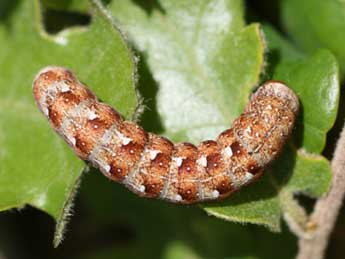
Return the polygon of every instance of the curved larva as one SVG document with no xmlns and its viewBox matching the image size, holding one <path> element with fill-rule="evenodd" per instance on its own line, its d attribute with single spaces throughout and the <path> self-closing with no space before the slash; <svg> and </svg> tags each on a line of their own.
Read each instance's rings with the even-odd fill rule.
<svg viewBox="0 0 345 259">
<path fill-rule="evenodd" d="M 267 82 L 257 90 L 246 107 L 244 113 L 233 122 L 232 128 L 226 130 L 219 135 L 215 141 L 209 140 L 200 143 L 197 147 L 189 143 L 182 143 L 174 144 L 166 138 L 145 132 L 140 126 L 122 119 L 118 112 L 108 105 L 98 101 L 95 95 L 81 83 L 75 77 L 69 70 L 59 67 L 47 67 L 40 71 L 33 82 L 33 93 L 39 108 L 48 119 L 54 130 L 66 140 L 80 158 L 89 161 L 107 177 L 115 181 L 122 183 L 134 192 L 141 196 L 164 199 L 171 202 L 186 204 L 224 198 L 240 188 L 254 181 L 262 175 L 263 169 L 276 157 L 292 130 L 299 106 L 298 98 L 287 86 L 280 82 L 274 81 Z"/>
</svg>

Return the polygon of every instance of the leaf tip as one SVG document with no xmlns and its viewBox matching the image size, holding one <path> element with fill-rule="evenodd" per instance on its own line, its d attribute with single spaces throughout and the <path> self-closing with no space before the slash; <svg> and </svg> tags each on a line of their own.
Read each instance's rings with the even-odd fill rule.
<svg viewBox="0 0 345 259">
<path fill-rule="evenodd" d="M 66 227 L 70 219 L 73 214 L 74 200 L 75 198 L 81 182 L 81 177 L 79 177 L 76 182 L 73 189 L 65 202 L 59 219 L 57 220 L 54 234 L 53 243 L 54 248 L 56 248 L 62 243 L 66 231 Z"/>
</svg>

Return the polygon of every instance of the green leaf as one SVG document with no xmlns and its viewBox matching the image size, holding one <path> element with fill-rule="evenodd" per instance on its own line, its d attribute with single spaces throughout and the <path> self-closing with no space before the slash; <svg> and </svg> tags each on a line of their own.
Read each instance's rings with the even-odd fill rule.
<svg viewBox="0 0 345 259">
<path fill-rule="evenodd" d="M 259 182 L 243 189 L 239 192 L 233 194 L 230 198 L 220 202 L 203 205 L 203 208 L 210 214 L 228 221 L 257 224 L 266 226 L 271 230 L 275 232 L 280 231 L 280 220 L 281 214 L 278 196 L 278 191 L 273 187 L 268 175 L 265 175 Z"/>
<path fill-rule="evenodd" d="M 326 133 L 330 130 L 334 123 L 337 115 L 340 90 L 339 83 L 338 66 L 336 60 L 332 54 L 326 50 L 319 50 L 313 55 L 305 59 L 283 63 L 276 68 L 274 78 L 285 82 L 299 96 L 301 104 L 300 118 L 301 118 L 298 128 L 297 137 L 298 144 L 304 147 L 308 152 L 319 153 L 324 149 L 326 141 Z"/>
<path fill-rule="evenodd" d="M 339 104 L 340 87 L 338 65 L 334 56 L 328 50 L 318 50 L 312 55 L 307 56 L 299 52 L 288 42 L 283 38 L 270 26 L 264 26 L 264 30 L 268 40 L 269 56 L 269 63 L 275 67 L 269 69 L 272 73 L 272 78 L 285 82 L 290 88 L 294 90 L 299 97 L 301 104 L 300 116 L 297 127 L 296 140 L 297 146 L 303 146 L 308 152 L 315 153 L 319 153 L 324 149 L 326 140 L 326 135 L 335 122 Z"/>
<path fill-rule="evenodd" d="M 263 68 L 263 62 L 264 43 L 261 37 L 259 25 L 255 24 L 245 27 L 243 19 L 243 8 L 242 1 L 191 1 L 185 2 L 177 1 L 159 1 L 159 6 L 154 8 L 149 14 L 138 6 L 127 0 L 114 1 L 109 7 L 114 16 L 122 22 L 124 29 L 129 31 L 130 37 L 139 49 L 146 52 L 148 64 L 155 80 L 159 83 L 159 89 L 157 95 L 157 105 L 165 130 L 164 134 L 177 141 L 188 140 L 196 143 L 207 138 L 213 138 L 222 130 L 228 128 L 234 118 L 240 114 L 253 87 L 258 83 L 260 74 Z"/>
<path fill-rule="evenodd" d="M 293 192 L 306 194 L 311 197 L 319 197 L 326 193 L 329 187 L 331 179 L 331 174 L 328 160 L 321 156 L 309 154 L 300 149 L 297 153 L 298 158 L 295 162 L 294 172 L 288 180 L 288 183 L 286 184 L 286 188 Z M 286 170 L 289 166 L 287 163 L 288 159 L 284 159 L 284 157 L 281 159 L 281 163 L 284 160 L 284 164 L 276 164 L 284 174 L 288 175 L 288 172 Z"/>
<path fill-rule="evenodd" d="M 294 0 L 285 0 L 280 2 L 282 3 L 282 21 L 288 33 L 292 36 L 296 43 L 300 46 L 308 53 L 313 53 L 318 48 L 327 48 L 333 52 L 338 59 L 342 73 L 344 76 L 345 68 L 345 34 L 343 33 L 345 30 L 345 2 L 338 0 L 306 0 L 302 1 Z"/>
<path fill-rule="evenodd" d="M 148 10 L 127 0 L 119 0 L 108 6 L 111 12 L 121 23 L 121 27 L 129 33 L 129 38 L 143 54 L 153 77 L 159 86 L 157 97 L 157 109 L 165 129 L 164 134 L 177 141 L 191 141 L 196 143 L 207 138 L 213 138 L 222 130 L 229 127 L 233 119 L 241 113 L 252 88 L 257 84 L 264 65 L 263 54 L 265 46 L 258 24 L 244 26 L 242 1 L 196 1 L 187 4 L 177 1 L 162 0 Z M 279 231 L 281 214 L 289 214 L 294 192 L 301 192 L 314 196 L 320 196 L 327 190 L 330 180 L 330 169 L 328 161 L 321 156 L 302 152 L 303 148 L 318 153 L 322 150 L 326 134 L 333 124 L 336 113 L 339 91 L 339 83 L 336 79 L 338 75 L 336 62 L 330 53 L 324 52 L 317 57 L 306 57 L 272 30 L 267 39 L 269 48 L 268 52 L 269 62 L 275 57 L 274 62 L 268 64 L 268 68 L 275 74 L 277 69 L 283 68 L 282 62 L 295 61 L 301 70 L 316 69 L 318 74 L 313 82 L 315 89 L 324 89 L 323 93 L 332 93 L 334 98 L 326 100 L 324 104 L 320 99 L 319 106 L 326 105 L 329 109 L 322 107 L 313 110 L 306 106 L 308 101 L 311 106 L 317 94 L 312 95 L 304 88 L 310 79 L 307 73 L 300 72 L 299 81 L 305 84 L 293 84 L 293 88 L 300 96 L 301 102 L 305 107 L 303 113 L 307 129 L 315 125 L 316 117 L 326 118 L 322 124 L 318 124 L 321 128 L 321 132 L 311 132 L 319 138 L 312 143 L 307 139 L 298 145 L 301 149 L 297 150 L 295 146 L 287 147 L 281 157 L 261 181 L 242 190 L 223 202 L 208 204 L 202 206 L 208 213 L 227 220 L 265 225 L 274 231 Z M 327 64 L 323 67 L 314 62 L 325 57 Z M 232 17 L 229 21 L 226 17 Z"/>
<path fill-rule="evenodd" d="M 43 8 L 38 1 L 27 1 L 21 0 L 17 5 L 0 23 L 0 67 L 1 71 L 0 84 L 0 126 L 1 130 L 0 139 L 0 211 L 29 204 L 38 208 L 48 213 L 58 221 L 57 232 L 58 239 L 63 227 L 63 218 L 68 215 L 73 192 L 83 169 L 84 163 L 73 154 L 71 150 L 53 131 L 49 126 L 47 121 L 35 106 L 33 98 L 31 85 L 34 77 L 38 70 L 47 65 L 56 65 L 65 66 L 73 70 L 80 79 L 92 88 L 101 99 L 115 106 L 127 117 L 133 114 L 138 104 L 134 84 L 135 79 L 133 58 L 123 39 L 106 12 L 97 0 L 91 2 L 93 21 L 89 27 L 66 30 L 56 35 L 48 35 L 43 28 L 41 13 Z"/>
<path fill-rule="evenodd" d="M 268 55 L 269 55 L 268 59 L 270 67 L 274 67 L 283 61 L 294 60 L 305 57 L 305 54 L 297 49 L 291 42 L 287 41 L 287 39 L 282 37 L 270 24 L 263 24 L 263 28 L 268 47 Z"/>
<path fill-rule="evenodd" d="M 56 10 L 70 11 L 81 12 L 85 12 L 89 7 L 88 1 L 86 0 L 58 0 L 60 1 L 52 0 L 42 0 L 42 3 L 48 8 Z"/>
</svg>

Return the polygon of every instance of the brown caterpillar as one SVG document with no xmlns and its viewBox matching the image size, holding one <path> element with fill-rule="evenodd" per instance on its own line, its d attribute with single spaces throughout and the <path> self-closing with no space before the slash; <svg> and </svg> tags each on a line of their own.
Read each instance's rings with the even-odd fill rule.
<svg viewBox="0 0 345 259">
<path fill-rule="evenodd" d="M 226 197 L 243 186 L 253 182 L 262 175 L 263 170 L 277 155 L 281 149 L 286 139 L 290 135 L 299 107 L 298 98 L 287 86 L 280 82 L 274 81 L 267 82 L 254 93 L 243 114 L 233 122 L 232 128 L 226 130 L 219 135 L 215 141 L 209 140 L 200 143 L 197 147 L 189 143 L 182 143 L 174 144 L 166 138 L 151 133 L 147 133 L 135 123 L 123 120 L 117 111 L 105 103 L 99 102 L 94 94 L 75 78 L 72 72 L 62 67 L 46 67 L 39 72 L 33 83 L 33 93 L 39 108 L 48 119 L 54 130 L 63 137 L 81 159 L 89 161 L 107 177 L 124 185 L 141 196 L 164 199 L 171 202 L 185 204 L 220 199 Z"/>
</svg>

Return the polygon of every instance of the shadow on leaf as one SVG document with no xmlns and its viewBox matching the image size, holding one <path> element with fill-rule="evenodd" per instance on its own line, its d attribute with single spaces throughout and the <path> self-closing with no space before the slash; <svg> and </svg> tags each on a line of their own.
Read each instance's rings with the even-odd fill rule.
<svg viewBox="0 0 345 259">
<path fill-rule="evenodd" d="M 132 0 L 133 2 L 134 3 L 144 10 L 145 10 L 146 13 L 150 15 L 154 10 L 157 10 L 162 13 L 165 14 L 165 11 L 158 0 L 148 0 L 144 1 L 140 0 Z"/>
</svg>

